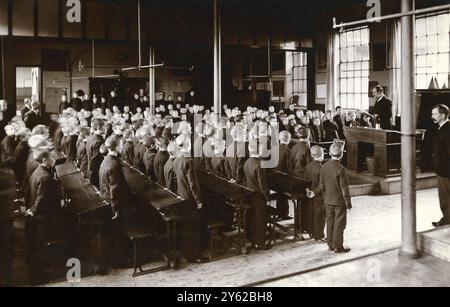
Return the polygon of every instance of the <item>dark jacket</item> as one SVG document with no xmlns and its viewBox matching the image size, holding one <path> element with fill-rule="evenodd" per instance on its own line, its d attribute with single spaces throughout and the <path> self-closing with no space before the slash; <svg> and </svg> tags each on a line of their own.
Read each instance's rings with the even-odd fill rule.
<svg viewBox="0 0 450 307">
<path fill-rule="evenodd" d="M 86 141 L 82 140 L 79 144 L 77 148 L 77 161 L 78 166 L 83 174 L 84 174 L 86 178 L 88 175 L 88 160 L 86 144 L 87 146 L 87 139 Z"/>
<path fill-rule="evenodd" d="M 304 174 L 305 168 L 312 159 L 311 158 L 310 150 L 305 142 L 298 142 L 291 150 L 291 169 L 292 169 L 291 173 L 299 177 L 304 177 Z"/>
<path fill-rule="evenodd" d="M 153 180 L 156 180 L 156 177 L 154 171 L 154 160 L 157 152 L 155 151 L 157 150 L 149 149 L 147 148 L 143 156 L 143 161 L 145 168 L 145 174 Z"/>
<path fill-rule="evenodd" d="M 60 199 L 61 201 L 58 185 L 51 174 L 51 170 L 47 168 L 42 166 L 38 166 L 31 176 L 30 181 L 30 208 L 35 218 L 39 218 L 40 216 L 49 217 L 55 217 L 59 213 L 60 209 Z"/>
<path fill-rule="evenodd" d="M 25 115 L 25 119 L 24 121 L 27 128 L 31 130 L 35 127 L 41 124 L 42 122 L 40 115 L 36 114 L 35 112 L 31 110 Z"/>
<path fill-rule="evenodd" d="M 278 165 L 276 169 L 282 172 L 286 173 L 290 172 L 291 168 L 291 151 L 288 145 L 282 144 L 281 143 L 278 147 L 279 153 L 279 161 Z"/>
<path fill-rule="evenodd" d="M 13 158 L 15 148 L 17 144 L 14 137 L 9 136 L 5 136 L 0 145 L 0 156 L 1 162 L 6 162 L 11 159 Z"/>
<path fill-rule="evenodd" d="M 71 162 L 76 161 L 77 153 L 77 148 L 76 143 L 77 145 L 78 136 L 76 135 L 70 135 L 72 136 L 65 137 L 64 140 L 64 144 L 62 145 L 63 151 L 66 155 L 67 159 L 67 162 Z"/>
<path fill-rule="evenodd" d="M 322 166 L 322 163 L 318 161 L 312 161 L 306 166 L 305 171 L 305 178 L 309 180 L 312 184 L 308 188 L 313 191 L 316 195 L 317 198 L 319 196 L 322 197 L 322 192 L 320 182 L 320 174 Z"/>
<path fill-rule="evenodd" d="M 266 172 L 264 168 L 261 168 L 261 163 L 260 159 L 254 158 L 249 158 L 245 163 L 243 168 L 246 180 L 246 186 L 250 189 L 258 193 L 259 194 L 264 195 L 266 202 L 270 201 L 270 190 L 268 184 Z"/>
<path fill-rule="evenodd" d="M 145 152 L 146 152 L 146 148 L 142 142 L 138 142 L 134 147 L 134 153 L 133 166 L 137 169 L 144 173 L 146 170 L 145 165 L 143 160 Z"/>
<path fill-rule="evenodd" d="M 129 141 L 126 141 L 123 147 L 122 152 L 122 159 L 128 164 L 132 166 L 134 162 L 134 147 L 133 142 Z"/>
<path fill-rule="evenodd" d="M 391 122 L 393 114 L 392 111 L 392 101 L 383 96 L 379 101 L 377 101 L 375 105 L 373 110 L 373 114 L 377 114 L 379 115 L 378 120 L 382 129 L 388 130 L 392 130 L 392 124 Z"/>
<path fill-rule="evenodd" d="M 155 156 L 153 161 L 154 171 L 155 178 L 158 183 L 164 186 L 165 186 L 164 167 L 167 162 L 169 158 L 169 154 L 167 151 L 163 151 L 159 150 Z"/>
<path fill-rule="evenodd" d="M 173 168 L 173 164 L 175 160 L 176 159 L 171 158 L 170 157 L 164 166 L 164 170 L 165 186 L 171 191 L 175 193 L 177 192 L 177 180 L 176 175 Z"/>
<path fill-rule="evenodd" d="M 329 205 L 343 207 L 348 209 L 352 208 L 351 198 L 348 181 L 345 168 L 340 164 L 340 161 L 332 159 L 323 165 L 320 174 L 320 184 L 321 188 L 324 198 L 324 204 Z"/>
<path fill-rule="evenodd" d="M 434 136 L 433 141 L 433 168 L 435 173 L 441 177 L 450 178 L 450 122 L 447 122 L 438 130 Z"/>
<path fill-rule="evenodd" d="M 176 175 L 177 181 L 177 194 L 182 197 L 186 200 L 193 204 L 198 204 L 203 203 L 201 192 L 196 169 L 194 165 L 193 159 L 189 157 L 180 157 L 176 158 L 173 164 L 173 169 Z"/>
<path fill-rule="evenodd" d="M 103 161 L 100 167 L 99 174 L 99 186 L 101 195 L 104 200 L 110 204 L 114 212 L 123 212 L 128 201 L 128 193 L 126 181 L 123 172 L 121 164 L 119 158 L 111 155 L 108 155 Z"/>
</svg>

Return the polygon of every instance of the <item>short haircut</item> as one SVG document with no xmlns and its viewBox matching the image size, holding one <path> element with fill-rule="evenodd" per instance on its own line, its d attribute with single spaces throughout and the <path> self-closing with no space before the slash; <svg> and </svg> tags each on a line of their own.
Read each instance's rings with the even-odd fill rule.
<svg viewBox="0 0 450 307">
<path fill-rule="evenodd" d="M 383 93 L 384 91 L 383 87 L 380 85 L 377 85 L 377 87 L 376 85 L 374 89 L 378 92 L 376 93 Z"/>
<path fill-rule="evenodd" d="M 447 119 L 449 116 L 449 107 L 445 106 L 447 105 L 439 104 L 441 105 L 437 105 L 432 109 L 434 110 L 438 110 L 439 113 L 444 115 Z"/>
<path fill-rule="evenodd" d="M 334 109 L 337 111 L 343 108 L 340 106 L 338 106 Z"/>
</svg>

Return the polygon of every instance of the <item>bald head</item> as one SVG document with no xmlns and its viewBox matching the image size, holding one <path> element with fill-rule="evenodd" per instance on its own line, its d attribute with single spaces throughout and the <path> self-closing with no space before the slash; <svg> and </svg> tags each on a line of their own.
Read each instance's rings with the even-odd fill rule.
<svg viewBox="0 0 450 307">
<path fill-rule="evenodd" d="M 291 140 L 291 136 L 290 132 L 286 131 L 281 131 L 279 135 L 279 139 L 281 144 L 289 145 Z"/>
</svg>

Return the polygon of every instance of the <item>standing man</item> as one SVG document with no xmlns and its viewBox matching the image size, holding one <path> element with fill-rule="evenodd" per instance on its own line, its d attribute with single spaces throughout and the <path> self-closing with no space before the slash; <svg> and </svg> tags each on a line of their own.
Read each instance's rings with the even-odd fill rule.
<svg viewBox="0 0 450 307">
<path fill-rule="evenodd" d="M 392 115 L 393 117 L 392 108 L 392 101 L 388 99 L 384 94 L 384 90 L 381 85 L 377 85 L 372 91 L 374 96 L 376 99 L 376 103 L 373 112 L 374 115 L 381 127 L 381 129 L 388 130 L 392 130 Z"/>
<path fill-rule="evenodd" d="M 45 270 L 47 262 L 46 247 L 47 243 L 58 238 L 57 236 L 61 233 L 60 222 L 61 199 L 57 183 L 54 178 L 51 170 L 55 163 L 51 153 L 51 148 L 47 147 L 43 147 L 36 149 L 33 155 L 39 166 L 33 173 L 30 179 L 30 208 L 26 211 L 27 220 L 26 229 L 28 246 L 30 261 L 30 274 L 33 283 L 37 284 L 47 282 L 45 274 Z"/>
<path fill-rule="evenodd" d="M 270 203 L 270 190 L 268 185 L 267 176 L 265 169 L 261 167 L 261 159 L 258 153 L 258 147 L 257 142 L 249 142 L 249 150 L 250 158 L 245 163 L 243 168 L 247 187 L 255 192 L 255 193 L 251 200 L 252 211 L 250 218 L 250 230 L 251 241 L 255 249 L 266 249 L 265 241 L 268 218 L 267 207 Z"/>
<path fill-rule="evenodd" d="M 68 109 L 70 107 L 70 103 L 67 101 L 67 97 L 66 95 L 62 95 L 61 97 L 61 101 L 59 105 L 59 114 L 63 114 L 64 110 Z"/>
<path fill-rule="evenodd" d="M 279 140 L 280 144 L 278 147 L 279 157 L 279 161 L 278 165 L 276 169 L 281 172 L 285 173 L 289 173 L 291 169 L 291 154 L 290 150 L 289 145 L 291 141 L 291 134 L 287 131 L 282 131 L 279 135 Z M 277 208 L 278 214 L 283 220 L 289 218 L 289 201 L 287 197 L 283 195 L 279 195 L 277 199 Z"/>
<path fill-rule="evenodd" d="M 32 108 L 25 116 L 25 121 L 24 119 L 25 124 L 28 129 L 33 130 L 33 128 L 41 124 L 40 107 L 40 102 L 35 100 L 32 104 Z"/>
<path fill-rule="evenodd" d="M 23 120 L 25 119 L 25 115 L 30 111 L 32 107 L 31 106 L 31 99 L 27 98 L 25 98 L 24 101 L 24 106 L 21 110 L 21 115 Z"/>
<path fill-rule="evenodd" d="M 88 160 L 88 178 L 94 186 L 99 187 L 99 171 L 102 159 L 100 151 L 100 146 L 104 143 L 104 139 L 102 135 L 103 121 L 100 119 L 95 118 L 92 122 L 91 125 L 93 131 L 93 135 L 92 135 L 87 139 L 86 148 Z"/>
<path fill-rule="evenodd" d="M 111 136 L 106 139 L 105 144 L 108 152 L 101 164 L 99 171 L 99 185 L 101 196 L 112 208 L 113 218 L 112 255 L 114 260 L 120 260 L 121 252 L 127 241 L 125 236 L 128 224 L 128 211 L 127 205 L 129 201 L 127 185 L 120 160 L 118 150 L 120 139 L 116 136 Z M 106 253 L 102 253 L 97 255 L 100 265 L 106 265 Z"/>
<path fill-rule="evenodd" d="M 350 252 L 350 248 L 345 248 L 343 244 L 344 242 L 344 233 L 347 223 L 347 211 L 352 209 L 351 197 L 350 194 L 348 181 L 345 168 L 341 165 L 340 161 L 343 157 L 344 151 L 342 144 L 337 143 L 330 146 L 330 154 L 333 158 L 323 165 L 320 174 L 320 187 L 324 197 L 324 201 L 326 209 L 327 227 L 327 239 L 329 250 L 338 253 L 346 253 Z"/>
<path fill-rule="evenodd" d="M 311 149 L 312 158 L 315 159 L 307 165 L 305 172 L 305 176 L 311 183 L 309 189 L 307 206 L 310 206 L 310 216 L 305 218 L 308 220 L 307 225 L 309 225 L 309 232 L 316 241 L 327 242 L 324 240 L 325 214 L 325 206 L 320 184 L 320 174 L 324 157 L 324 151 L 322 147 L 318 146 L 313 146 Z"/>
<path fill-rule="evenodd" d="M 439 124 L 439 128 L 434 137 L 433 142 L 433 168 L 438 177 L 438 190 L 441 210 L 443 214 L 443 218 L 438 222 L 433 223 L 433 226 L 440 227 L 450 224 L 450 132 L 449 109 L 446 105 L 438 105 L 432 109 L 432 117 L 435 123 Z"/>
<path fill-rule="evenodd" d="M 339 106 L 337 107 L 336 108 L 336 114 L 333 118 L 334 123 L 337 125 L 338 129 L 337 128 L 338 138 L 342 140 L 346 139 L 345 138 L 344 129 L 344 124 L 345 118 L 343 118 L 342 109 L 343 108 Z"/>
<path fill-rule="evenodd" d="M 179 151 L 178 156 L 173 163 L 173 170 L 177 179 L 177 194 L 187 201 L 180 209 L 180 213 L 183 218 L 182 228 L 183 236 L 182 252 L 188 262 L 201 262 L 204 260 L 200 253 L 201 218 L 200 211 L 203 206 L 203 201 L 202 197 L 196 169 L 192 158 L 190 157 L 191 153 L 191 143 L 189 135 L 181 134 L 176 141 Z"/>
</svg>

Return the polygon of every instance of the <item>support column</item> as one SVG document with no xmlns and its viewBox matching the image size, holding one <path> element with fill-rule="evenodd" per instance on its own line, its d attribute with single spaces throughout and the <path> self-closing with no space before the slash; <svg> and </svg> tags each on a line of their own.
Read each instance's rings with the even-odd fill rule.
<svg viewBox="0 0 450 307">
<path fill-rule="evenodd" d="M 221 116 L 222 102 L 222 87 L 221 54 L 221 28 L 220 5 L 220 0 L 214 0 L 214 113 L 219 116 Z"/>
<path fill-rule="evenodd" d="M 401 18 L 402 30 L 402 45 L 401 49 L 402 55 L 402 77 L 401 81 L 402 87 L 402 118 L 401 123 L 402 139 L 401 143 L 402 157 L 402 193 L 401 197 L 402 203 L 402 234 L 400 256 L 410 258 L 419 258 L 419 253 L 417 247 L 416 212 L 416 138 L 415 134 L 416 130 L 416 121 L 414 101 L 415 84 L 414 51 L 414 16 L 405 16 Z M 402 13 L 408 12 L 414 10 L 414 0 L 401 0 L 401 9 Z"/>
<path fill-rule="evenodd" d="M 155 83 L 155 68 L 150 68 L 149 71 L 149 92 L 150 110 L 152 115 L 156 114 L 155 113 L 156 105 L 156 95 L 155 90 L 156 92 Z M 155 65 L 155 51 L 154 49 L 151 45 L 149 48 L 149 65 Z"/>
</svg>

